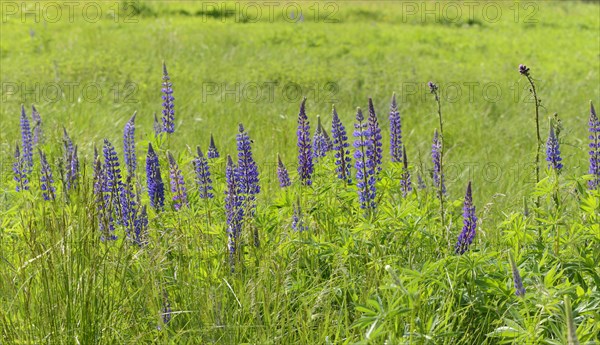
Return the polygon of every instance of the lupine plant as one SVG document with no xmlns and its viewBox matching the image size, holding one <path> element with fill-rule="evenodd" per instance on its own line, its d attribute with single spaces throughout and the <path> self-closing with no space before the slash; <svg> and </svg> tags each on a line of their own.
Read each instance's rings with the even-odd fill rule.
<svg viewBox="0 0 600 345">
<path fill-rule="evenodd" d="M 125 125 L 124 130 L 124 161 L 127 171 L 128 176 L 134 176 L 137 166 L 137 161 L 135 149 L 135 121 L 137 112 L 134 113 L 130 119 Z"/>
<path fill-rule="evenodd" d="M 373 102 L 371 98 L 369 98 L 368 103 L 369 110 L 368 125 L 368 131 L 369 139 L 372 145 L 371 150 L 373 151 L 367 154 L 371 157 L 373 162 L 375 171 L 375 174 L 377 177 L 382 169 L 382 140 L 381 129 L 380 129 L 377 116 L 375 112 Z"/>
<path fill-rule="evenodd" d="M 372 140 L 372 136 L 368 124 L 365 120 L 362 110 L 358 107 L 357 111 L 354 135 L 355 139 L 354 143 L 355 153 L 354 152 L 356 175 L 356 184 L 358 191 L 360 207 L 363 209 L 374 209 L 376 206 L 375 200 L 376 194 L 376 189 L 375 185 L 376 179 L 377 156 L 374 153 L 376 149 Z"/>
<path fill-rule="evenodd" d="M 199 195 L 201 199 L 208 199 L 214 197 L 213 190 L 211 175 L 207 159 L 199 146 L 197 148 L 197 155 L 192 162 L 193 164 Z"/>
<path fill-rule="evenodd" d="M 405 147 L 402 147 L 403 151 L 402 156 L 403 164 L 403 168 L 400 183 L 403 197 L 406 197 L 413 189 L 412 185 L 411 176 L 408 166 L 408 160 L 406 154 Z"/>
<path fill-rule="evenodd" d="M 390 107 L 389 119 L 390 127 L 390 156 L 392 162 L 402 162 L 403 147 L 402 140 L 402 130 L 400 114 L 399 113 L 396 99 L 396 95 L 394 92 L 393 94 Z"/>
<path fill-rule="evenodd" d="M 179 167 L 174 157 L 171 152 L 167 152 L 167 155 L 169 164 L 169 168 L 170 184 L 173 203 L 173 206 L 176 211 L 179 211 L 182 207 L 186 207 L 189 205 L 188 201 L 186 188 L 185 183 L 182 172 Z"/>
<path fill-rule="evenodd" d="M 32 106 L 32 112 L 33 134 L 33 144 L 36 145 L 42 143 L 43 139 L 42 123 L 42 119 L 40 114 L 37 110 L 33 104 Z"/>
<path fill-rule="evenodd" d="M 147 189 L 150 201 L 150 205 L 156 210 L 162 210 L 164 206 L 164 185 L 161 174 L 159 161 L 158 156 L 154 150 L 151 144 L 149 144 L 147 153 L 146 162 Z"/>
<path fill-rule="evenodd" d="M 352 183 L 351 170 L 352 163 L 346 130 L 337 113 L 334 105 L 332 108 L 333 117 L 332 115 L 332 127 L 333 149 L 335 152 L 335 161 L 337 177 L 347 183 Z"/>
<path fill-rule="evenodd" d="M 592 190 L 600 187 L 600 121 L 596 113 L 592 102 L 590 102 L 590 115 L 588 123 L 589 137 L 590 142 L 589 145 L 589 174 L 593 176 L 589 182 L 588 180 L 588 188 Z"/>
<path fill-rule="evenodd" d="M 475 207 L 473 203 L 472 195 L 471 182 L 468 183 L 468 184 L 463 207 L 463 222 L 464 224 L 455 247 L 455 252 L 458 254 L 462 254 L 466 252 L 469 248 L 475 238 L 477 221 L 477 217 L 475 213 Z"/>
<path fill-rule="evenodd" d="M 282 188 L 287 187 L 291 185 L 291 183 L 287 169 L 281 159 L 280 155 L 278 153 L 277 155 L 278 164 L 277 169 L 277 174 L 279 182 L 280 187 Z"/>
<path fill-rule="evenodd" d="M 313 162 L 313 156 L 311 150 L 310 129 L 310 125 L 305 111 L 306 101 L 305 97 L 300 105 L 300 109 L 298 117 L 297 142 L 298 152 L 298 174 L 302 185 L 308 186 L 312 184 Z"/>
<path fill-rule="evenodd" d="M 17 184 L 16 187 L 16 191 L 29 190 L 29 180 L 27 174 L 27 169 L 25 165 L 26 164 L 20 152 L 19 145 L 16 145 L 15 150 L 13 167 L 14 179 Z"/>
<path fill-rule="evenodd" d="M 162 91 L 163 95 L 162 97 L 163 101 L 162 106 L 163 107 L 162 114 L 162 130 L 160 131 L 170 134 L 174 132 L 175 128 L 175 118 L 174 101 L 172 85 L 167 69 L 166 65 L 167 64 L 163 63 L 163 76 Z"/>
<path fill-rule="evenodd" d="M 23 105 L 21 107 L 20 127 L 21 129 L 22 147 L 22 152 L 21 154 L 28 170 L 27 169 L 26 175 L 30 172 L 33 166 L 33 146 L 31 130 L 29 121 Z"/>
<path fill-rule="evenodd" d="M 330 150 L 331 142 L 328 137 L 326 132 L 321 124 L 321 120 L 320 116 L 317 116 L 317 127 L 315 133 L 313 137 L 312 148 L 312 153 L 314 161 L 318 161 L 320 158 L 325 157 L 328 151 Z"/>
<path fill-rule="evenodd" d="M 39 154 L 40 158 L 41 167 L 40 178 L 40 188 L 42 192 L 43 199 L 47 201 L 51 201 L 55 200 L 56 190 L 54 186 L 54 181 L 52 171 L 50 165 L 44 152 L 40 149 L 38 149 Z"/>
<path fill-rule="evenodd" d="M 209 149 L 208 147 L 207 155 L 208 159 L 210 159 L 219 158 L 220 156 L 219 152 L 215 144 L 214 138 L 212 133 L 211 132 L 210 142 Z"/>
</svg>

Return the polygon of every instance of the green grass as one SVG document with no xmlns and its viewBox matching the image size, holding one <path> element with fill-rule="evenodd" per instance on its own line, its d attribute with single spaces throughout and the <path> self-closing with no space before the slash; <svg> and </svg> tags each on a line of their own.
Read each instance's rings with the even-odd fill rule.
<svg viewBox="0 0 600 345">
<path fill-rule="evenodd" d="M 576 333 L 582 345 L 599 341 L 600 270 L 600 201 L 597 194 L 583 192 L 588 165 L 587 126 L 590 99 L 600 105 L 599 30 L 598 3 L 589 2 L 520 2 L 519 20 L 515 21 L 514 3 L 498 2 L 503 15 L 495 24 L 482 15 L 483 2 L 469 22 L 465 3 L 441 2 L 440 8 L 457 3 L 465 13 L 459 22 L 408 14 L 408 5 L 422 2 L 356 2 L 320 3 L 318 17 L 309 3 L 301 2 L 305 21 L 292 24 L 280 16 L 241 20 L 235 3 L 226 3 L 231 12 L 211 12 L 199 2 L 136 2 L 135 12 L 118 2 L 102 3 L 102 18 L 91 24 L 77 9 L 71 23 L 65 11 L 57 23 L 23 20 L 3 3 L 0 46 L 2 93 L 0 131 L 0 225 L 0 342 L 5 344 L 54 343 L 185 343 L 336 344 L 347 343 L 484 344 L 556 344 L 568 341 L 564 295 L 570 296 Z M 166 148 L 177 156 L 189 189 L 193 190 L 192 152 L 197 144 L 206 150 L 211 132 L 222 154 L 236 156 L 235 137 L 239 121 L 249 130 L 262 179 L 256 216 L 244 230 L 244 243 L 251 243 L 249 232 L 255 228 L 261 233 L 261 248 L 246 245 L 237 270 L 232 274 L 227 257 L 224 207 L 225 159 L 212 162 L 216 199 L 205 203 L 191 190 L 191 208 L 180 211 L 150 212 L 150 243 L 141 249 L 125 241 L 120 227 L 116 243 L 100 242 L 91 182 L 93 149 L 108 137 L 122 157 L 122 130 L 135 110 L 139 182 L 145 186 L 144 158 L 148 141 L 159 145 L 152 132 L 153 114 L 161 111 L 161 62 L 166 61 L 175 93 L 176 133 L 158 146 L 167 189 Z M 317 166 L 314 187 L 279 189 L 275 173 L 278 152 L 295 178 L 297 113 L 302 95 L 306 95 L 308 116 L 313 130 L 318 113 L 329 129 L 333 102 L 350 134 L 357 106 L 366 109 L 368 96 L 373 98 L 383 131 L 384 169 L 378 191 L 381 199 L 377 214 L 365 220 L 357 204 L 356 189 L 334 180 L 332 156 Z M 39 172 L 33 172 L 31 192 L 16 193 L 11 169 L 15 144 L 19 143 L 20 104 L 35 104 L 43 119 L 46 142 L 42 147 L 50 157 L 57 182 L 64 126 L 79 149 L 83 170 L 80 187 L 66 197 L 59 185 L 57 202 L 42 202 L 38 186 Z M 440 226 L 439 205 L 431 188 L 402 199 L 399 190 L 400 167 L 389 163 L 389 102 L 393 92 L 398 93 L 404 140 L 412 171 L 429 175 L 432 134 L 438 123 L 436 104 L 426 84 L 431 80 L 441 85 L 444 120 L 445 164 L 448 185 L 447 228 Z M 550 170 L 536 189 L 532 166 L 535 153 L 534 108 L 525 79 L 516 70 L 521 62 L 530 67 L 540 94 L 542 138 L 548 137 L 548 119 L 556 112 L 562 120 L 561 147 L 565 168 L 557 180 Z M 453 255 L 453 247 L 462 225 L 462 200 L 467 182 L 471 179 L 479 222 L 473 248 L 462 256 Z M 515 297 L 508 255 L 512 251 L 527 289 L 525 298 Z M 300 195 L 308 232 L 291 231 L 292 207 Z M 277 83 L 270 98 L 268 86 L 261 86 L 262 99 L 253 102 L 247 86 Z M 167 326 L 160 319 L 166 291 L 173 313 Z M 84 96 L 84 86 L 103 92 L 97 103 Z M 208 87 L 232 88 L 238 83 L 237 92 L 210 94 Z M 284 93 L 288 85 L 299 85 L 302 92 L 292 95 Z M 54 84 L 66 93 L 54 102 Z M 543 204 L 535 211 L 533 199 L 539 195 Z M 532 213 L 523 214 L 524 197 Z M 109 16 L 118 8 L 119 18 Z"/>
</svg>

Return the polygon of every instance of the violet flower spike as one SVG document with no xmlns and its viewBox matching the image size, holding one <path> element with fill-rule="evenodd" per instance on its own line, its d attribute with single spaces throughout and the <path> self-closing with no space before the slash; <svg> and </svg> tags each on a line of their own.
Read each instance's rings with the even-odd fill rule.
<svg viewBox="0 0 600 345">
<path fill-rule="evenodd" d="M 100 157 L 96 155 L 94 163 L 93 184 L 93 191 L 95 198 L 94 200 L 96 205 L 97 211 L 98 226 L 101 233 L 101 241 L 110 240 L 116 240 L 117 238 L 114 234 L 114 218 L 111 211 L 110 199 L 106 197 L 111 193 L 105 192 L 106 178 Z"/>
<path fill-rule="evenodd" d="M 234 269 L 235 255 L 236 255 L 238 243 L 238 239 L 241 233 L 242 223 L 244 215 L 244 211 L 242 205 L 242 200 L 240 196 L 240 186 L 237 180 L 237 168 L 228 154 L 227 158 L 226 173 L 225 207 L 226 211 L 227 232 L 228 238 L 228 247 L 232 272 Z"/>
<path fill-rule="evenodd" d="M 44 153 L 40 148 L 38 150 L 40 157 L 41 166 L 40 181 L 40 186 L 44 200 L 51 201 L 55 200 L 55 192 L 56 190 L 53 184 L 54 183 L 52 171 L 50 166 Z"/>
<path fill-rule="evenodd" d="M 355 151 L 354 156 L 355 160 L 356 176 L 360 207 L 363 209 L 373 209 L 376 207 L 375 200 L 376 193 L 375 182 L 376 182 L 375 171 L 376 165 L 373 159 L 373 155 L 368 153 L 373 152 L 373 143 L 371 139 L 370 129 L 365 121 L 364 116 L 360 108 L 357 109 L 354 137 L 356 138 L 354 144 Z"/>
<path fill-rule="evenodd" d="M 150 204 L 154 209 L 158 211 L 163 209 L 164 205 L 164 184 L 162 180 L 159 161 L 158 157 L 151 144 L 149 144 L 148 149 L 146 160 L 147 189 L 150 200 Z"/>
<path fill-rule="evenodd" d="M 118 215 L 120 215 L 120 207 L 121 209 L 119 194 L 119 189 L 122 183 L 122 178 L 118 156 L 113 145 L 106 139 L 104 139 L 103 153 L 104 157 L 104 186 L 105 198 L 111 206 L 113 211 Z"/>
<path fill-rule="evenodd" d="M 34 105 L 32 105 L 32 113 L 33 135 L 33 144 L 36 145 L 40 144 L 43 140 L 42 124 L 42 120 L 40 115 Z"/>
<path fill-rule="evenodd" d="M 408 168 L 408 163 L 405 149 L 403 146 L 403 155 L 402 153 L 403 161 L 403 168 L 400 182 L 401 186 L 402 194 L 404 198 L 413 190 L 410 172 Z"/>
<path fill-rule="evenodd" d="M 513 254 L 509 254 L 509 259 L 513 276 L 514 286 L 516 290 L 515 295 L 520 297 L 524 296 L 526 291 L 524 287 L 522 279 L 518 268 L 516 264 L 512 255 Z"/>
<path fill-rule="evenodd" d="M 198 187 L 199 195 L 201 199 L 206 199 L 214 197 L 211 175 L 209 168 L 208 162 L 199 146 L 197 146 L 197 155 L 192 161 L 196 177 L 196 183 Z"/>
<path fill-rule="evenodd" d="M 312 147 L 310 137 L 310 126 L 305 110 L 306 97 L 304 97 L 300 107 L 298 118 L 297 136 L 298 158 L 298 174 L 301 181 L 302 185 L 309 186 L 313 183 L 311 179 L 314 167 L 313 164 L 313 157 L 311 151 Z"/>
<path fill-rule="evenodd" d="M 522 64 L 520 64 L 518 69 L 520 74 L 526 76 L 527 78 L 530 74 L 530 69 L 526 66 Z"/>
<path fill-rule="evenodd" d="M 468 250 L 474 239 L 476 233 L 476 229 L 477 219 L 475 212 L 475 207 L 473 203 L 472 197 L 471 182 L 469 182 L 466 193 L 464 201 L 463 210 L 463 222 L 464 224 L 455 247 L 455 254 L 462 254 Z"/>
<path fill-rule="evenodd" d="M 20 152 L 19 146 L 17 143 L 15 150 L 13 168 L 14 175 L 14 179 L 17 184 L 16 189 L 17 192 L 25 190 L 29 190 L 29 180 L 26 171 L 25 163 L 23 158 Z"/>
<path fill-rule="evenodd" d="M 33 166 L 33 147 L 31 130 L 29 121 L 25 111 L 24 105 L 21 105 L 21 112 L 20 123 L 22 143 L 22 159 L 24 160 L 27 171 L 24 172 L 28 175 L 31 171 Z"/>
<path fill-rule="evenodd" d="M 402 138 L 401 119 L 398 110 L 396 99 L 396 95 L 394 92 L 393 94 L 390 107 L 389 121 L 390 123 L 390 153 L 392 162 L 402 162 L 402 147 L 403 149 Z"/>
<path fill-rule="evenodd" d="M 239 185 L 241 195 L 245 203 L 244 208 L 248 210 L 249 215 L 253 215 L 256 206 L 254 203 L 256 196 L 260 191 L 258 167 L 253 158 L 251 146 L 251 140 L 248 134 L 244 129 L 243 125 L 240 123 L 238 128 L 239 132 L 237 135 L 237 142 L 238 160 L 236 172 L 236 179 Z"/>
<path fill-rule="evenodd" d="M 379 126 L 377 117 L 374 108 L 373 103 L 371 98 L 369 98 L 369 112 L 368 123 L 370 139 L 372 143 L 372 151 L 367 153 L 367 154 L 373 161 L 375 165 L 375 175 L 378 175 L 382 169 L 382 139 L 381 130 Z"/>
<path fill-rule="evenodd" d="M 561 162 L 563 160 L 560 156 L 560 151 L 558 139 L 555 134 L 553 127 L 551 125 L 550 129 L 550 133 L 546 145 L 546 153 L 547 157 L 546 160 L 548 163 L 548 167 L 553 169 L 559 173 L 563 166 Z"/>
<path fill-rule="evenodd" d="M 293 207 L 293 213 L 291 226 L 294 231 L 301 232 L 308 230 L 308 226 L 305 225 L 304 222 L 302 210 L 299 196 L 297 200 L 294 204 Z"/>
<path fill-rule="evenodd" d="M 148 235 L 147 233 L 148 227 L 148 217 L 146 207 L 146 205 L 143 205 L 134 223 L 134 237 L 133 239 L 134 243 L 141 247 L 148 243 L 147 239 Z"/>
<path fill-rule="evenodd" d="M 325 157 L 330 145 L 325 137 L 326 133 L 323 128 L 321 124 L 320 116 L 317 114 L 317 127 L 315 133 L 313 137 L 312 148 L 312 152 L 313 158 L 316 163 L 320 157 Z"/>
<path fill-rule="evenodd" d="M 588 124 L 590 133 L 589 138 L 590 141 L 589 146 L 589 169 L 588 173 L 592 175 L 592 179 L 588 183 L 588 188 L 591 190 L 598 188 L 600 188 L 600 121 L 597 115 L 593 106 L 592 102 L 590 100 L 590 116 Z"/>
<path fill-rule="evenodd" d="M 79 168 L 78 149 L 77 145 L 75 145 L 67 158 L 65 169 L 66 169 L 65 180 L 66 178 L 66 189 L 69 190 L 76 187 L 77 182 L 79 175 Z"/>
<path fill-rule="evenodd" d="M 173 133 L 175 128 L 175 122 L 174 114 L 175 116 L 174 105 L 174 97 L 171 95 L 173 94 L 172 83 L 170 82 L 170 78 L 168 74 L 166 65 L 163 61 L 163 76 L 162 91 L 163 95 L 162 97 L 163 101 L 162 106 L 163 106 L 162 115 L 162 131 L 169 133 Z"/>
<path fill-rule="evenodd" d="M 137 166 L 137 161 L 135 149 L 135 121 L 137 110 L 125 125 L 124 130 L 124 160 L 127 171 L 128 176 L 134 176 Z"/>
<path fill-rule="evenodd" d="M 284 188 L 291 185 L 291 183 L 288 172 L 284 164 L 281 159 L 279 154 L 277 154 L 278 165 L 277 170 L 277 174 L 279 182 L 281 188 Z"/>
<path fill-rule="evenodd" d="M 170 177 L 170 182 L 173 204 L 175 210 L 178 211 L 183 207 L 189 205 L 188 202 L 185 184 L 183 176 L 181 171 L 178 166 L 178 165 L 173 156 L 170 152 L 167 152 L 168 159 L 169 163 Z"/>
<path fill-rule="evenodd" d="M 220 155 L 214 141 L 213 135 L 211 132 L 210 144 L 208 149 L 207 154 L 208 159 L 220 158 Z"/>
<path fill-rule="evenodd" d="M 337 177 L 343 180 L 348 184 L 352 183 L 351 170 L 352 163 L 351 158 L 346 130 L 340 119 L 334 105 L 332 108 L 332 127 L 333 149 L 335 152 L 335 161 Z"/>
</svg>

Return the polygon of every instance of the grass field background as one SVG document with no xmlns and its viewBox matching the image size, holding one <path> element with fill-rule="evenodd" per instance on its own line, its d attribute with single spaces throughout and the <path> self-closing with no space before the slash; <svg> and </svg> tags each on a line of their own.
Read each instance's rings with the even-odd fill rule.
<svg viewBox="0 0 600 345">
<path fill-rule="evenodd" d="M 556 112 L 562 120 L 561 150 L 565 164 L 562 177 L 569 187 L 588 170 L 587 127 L 590 100 L 600 105 L 600 20 L 598 3 L 581 1 L 517 2 L 476 2 L 471 16 L 466 2 L 278 2 L 271 17 L 266 3 L 169 1 L 80 2 L 70 15 L 67 5 L 48 2 L 4 2 L 1 9 L 0 72 L 2 83 L 0 158 L 2 183 L 0 249 L 2 343 L 352 343 L 356 342 L 495 343 L 492 331 L 508 342 L 552 344 L 564 341 L 553 335 L 566 333 L 545 324 L 562 324 L 562 295 L 566 291 L 578 297 L 579 338 L 598 342 L 598 290 L 590 282 L 599 283 L 597 216 L 579 218 L 575 202 L 559 222 L 577 235 L 561 256 L 533 240 L 533 235 L 509 235 L 518 228 L 537 232 L 532 220 L 521 224 L 513 213 L 522 211 L 523 197 L 534 191 L 535 108 L 526 79 L 518 73 L 519 64 L 530 66 L 542 103 L 541 116 L 542 138 L 547 138 L 549 118 Z M 122 152 L 122 131 L 126 121 L 137 111 L 136 133 L 140 166 L 153 133 L 153 113 L 160 117 L 162 62 L 167 64 L 174 90 L 176 131 L 167 144 L 183 164 L 186 181 L 193 182 L 188 146 L 207 148 L 211 132 L 222 154 L 235 156 L 237 124 L 243 123 L 252 137 L 254 154 L 261 168 L 258 225 L 269 239 L 263 252 L 250 250 L 247 271 L 229 276 L 224 259 L 224 224 L 216 220 L 206 223 L 202 207 L 151 222 L 157 240 L 149 250 L 127 251 L 123 243 L 110 249 L 98 241 L 86 213 L 92 209 L 84 191 L 70 206 L 49 208 L 15 193 L 11 169 L 15 143 L 20 143 L 19 124 L 20 106 L 35 104 L 43 119 L 47 150 L 59 157 L 63 125 L 79 148 L 89 178 L 94 145 L 100 147 L 106 137 Z M 436 208 L 415 202 L 383 209 L 387 216 L 374 223 L 355 223 L 358 218 L 326 193 L 335 192 L 346 206 L 356 195 L 328 183 L 316 188 L 313 212 L 314 235 L 282 233 L 295 194 L 279 192 L 275 173 L 277 152 L 295 177 L 297 115 L 302 96 L 307 96 L 307 113 L 313 129 L 319 114 L 329 130 L 333 103 L 350 133 L 357 106 L 366 109 L 368 97 L 372 97 L 383 131 L 384 166 L 395 176 L 389 160 L 389 106 L 393 91 L 398 95 L 404 142 L 411 165 L 429 174 L 431 142 L 438 121 L 434 99 L 426 84 L 432 80 L 440 86 L 444 119 L 446 174 L 454 234 L 460 232 L 461 198 L 470 179 L 478 212 L 481 251 L 471 258 L 448 256 L 437 246 L 448 241 L 434 216 Z M 520 259 L 534 281 L 548 288 L 515 312 L 506 252 L 530 245 L 531 252 Z M 158 330 L 165 289 L 175 314 L 171 322 Z M 394 285 L 387 264 L 397 268 L 405 286 Z M 224 161 L 220 161 L 214 174 L 223 181 Z M 220 210 L 222 218 L 222 206 L 216 200 L 208 209 Z M 395 233 L 410 233 L 419 229 L 417 239 Z M 262 14 L 257 16 L 249 4 L 257 4 Z M 581 278 L 563 279 L 573 271 Z M 223 185 L 215 191 L 222 199 Z"/>
</svg>

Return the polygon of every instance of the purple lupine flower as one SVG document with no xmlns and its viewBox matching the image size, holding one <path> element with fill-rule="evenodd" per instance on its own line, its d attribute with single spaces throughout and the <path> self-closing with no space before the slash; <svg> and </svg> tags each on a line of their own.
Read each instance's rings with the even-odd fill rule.
<svg viewBox="0 0 600 345">
<path fill-rule="evenodd" d="M 13 164 L 14 180 L 17 182 L 16 191 L 29 190 L 29 182 L 27 174 L 24 160 L 20 153 L 19 145 L 17 143 L 15 150 L 14 158 L 15 160 Z"/>
<path fill-rule="evenodd" d="M 294 231 L 301 232 L 305 231 L 309 228 L 304 223 L 303 215 L 299 196 L 297 200 L 294 204 L 293 207 L 293 213 L 291 226 Z"/>
<path fill-rule="evenodd" d="M 67 158 L 65 167 L 66 171 L 65 177 L 66 183 L 66 189 L 69 190 L 76 187 L 77 180 L 79 176 L 79 168 L 78 149 L 77 145 L 75 145 Z"/>
<path fill-rule="evenodd" d="M 34 105 L 32 105 L 32 112 L 33 134 L 33 144 L 36 145 L 42 142 L 43 141 L 42 124 L 42 120 L 40 115 Z"/>
<path fill-rule="evenodd" d="M 520 273 L 512 255 L 513 254 L 509 254 L 509 259 L 511 266 L 513 276 L 514 286 L 516 290 L 515 293 L 516 296 L 524 296 L 526 291 L 524 287 Z"/>
<path fill-rule="evenodd" d="M 65 127 L 63 125 L 63 144 L 65 160 L 69 160 L 66 158 L 69 157 L 74 149 L 74 145 L 73 142 L 67 132 Z"/>
<path fill-rule="evenodd" d="M 374 151 L 374 147 L 371 134 L 367 124 L 364 120 L 364 116 L 360 108 L 357 109 L 354 137 L 356 138 L 354 143 L 355 153 L 354 153 L 356 173 L 356 178 L 359 197 L 360 207 L 364 209 L 372 209 L 376 207 L 375 201 L 376 191 L 375 185 L 376 179 L 375 174 L 376 164 L 374 159 L 374 155 L 368 153 Z"/>
<path fill-rule="evenodd" d="M 124 161 L 127 171 L 128 176 L 134 176 L 137 166 L 136 154 L 135 149 L 135 123 L 136 113 L 135 111 L 130 120 L 125 124 L 124 131 Z"/>
<path fill-rule="evenodd" d="M 475 212 L 475 207 L 473 203 L 471 186 L 471 182 L 469 181 L 464 201 L 463 210 L 463 222 L 464 224 L 455 247 L 455 253 L 462 254 L 467 251 L 474 239 L 476 231 L 476 227 L 477 219 Z"/>
<path fill-rule="evenodd" d="M 162 97 L 163 101 L 162 106 L 163 106 L 162 115 L 162 131 L 169 133 L 173 133 L 175 128 L 175 120 L 174 116 L 175 114 L 173 101 L 174 101 L 172 85 L 170 78 L 168 74 L 166 65 L 167 64 L 163 63 L 163 74 L 162 93 L 164 94 Z"/>
<path fill-rule="evenodd" d="M 24 104 L 21 107 L 21 113 L 20 122 L 22 142 L 22 157 L 25 163 L 27 170 L 25 173 L 28 174 L 31 170 L 33 166 L 33 147 L 31 130 L 29 121 L 25 111 Z"/>
<path fill-rule="evenodd" d="M 281 159 L 279 154 L 277 154 L 278 163 L 277 174 L 280 186 L 282 188 L 286 187 L 291 185 L 291 183 L 288 172 L 284 164 Z"/>
<path fill-rule="evenodd" d="M 553 169 L 559 172 L 563 166 L 561 162 L 563 160 L 560 156 L 560 151 L 558 139 L 555 134 L 553 127 L 551 125 L 550 129 L 550 133 L 546 145 L 546 153 L 547 157 L 546 160 L 548 163 L 548 167 Z"/>
<path fill-rule="evenodd" d="M 590 143 L 589 146 L 590 149 L 589 154 L 590 155 L 589 162 L 589 174 L 593 176 L 591 180 L 588 183 L 588 188 L 592 190 L 600 187 L 600 120 L 596 114 L 595 110 L 591 101 L 590 102 L 590 117 L 588 122 L 590 135 L 589 136 Z"/>
<path fill-rule="evenodd" d="M 38 150 L 40 157 L 41 167 L 40 182 L 40 186 L 44 200 L 48 201 L 51 200 L 55 200 L 55 188 L 53 185 L 54 182 L 52 173 L 51 168 L 47 160 L 46 156 L 42 150 L 38 148 Z"/>
<path fill-rule="evenodd" d="M 368 124 L 370 140 L 372 143 L 372 151 L 367 153 L 367 155 L 371 156 L 373 161 L 375 165 L 375 175 L 378 175 L 381 170 L 382 158 L 382 139 L 381 130 L 379 126 L 377 117 L 374 108 L 373 103 L 371 98 L 369 98 L 369 111 Z"/>
<path fill-rule="evenodd" d="M 390 109 L 389 119 L 390 125 L 390 153 L 392 162 L 402 162 L 402 150 L 403 146 L 402 141 L 402 137 L 401 120 L 397 105 L 395 92 L 393 94 Z"/>
<path fill-rule="evenodd" d="M 442 141 L 438 134 L 437 129 L 434 131 L 434 135 L 431 154 L 432 156 L 432 160 L 434 168 L 433 171 L 433 179 L 435 188 L 439 190 L 441 182 L 442 194 L 446 194 L 446 189 L 445 185 L 444 176 L 440 176 L 441 174 L 441 157 Z"/>
<path fill-rule="evenodd" d="M 237 180 L 237 168 L 228 154 L 227 158 L 226 175 L 225 206 L 226 210 L 228 242 L 228 246 L 232 272 L 234 268 L 234 259 L 237 251 L 238 239 L 241 233 L 242 223 L 244 212 L 242 205 L 242 200 L 240 196 L 240 185 Z"/>
<path fill-rule="evenodd" d="M 106 139 L 104 139 L 103 153 L 104 159 L 104 164 L 103 168 L 104 176 L 104 189 L 105 197 L 108 201 L 107 203 L 111 209 L 111 213 L 115 212 L 120 215 L 120 208 L 119 189 L 122 183 L 122 179 L 119 161 L 117 154 L 113 145 Z"/>
<path fill-rule="evenodd" d="M 211 132 L 210 144 L 208 149 L 207 154 L 208 159 L 211 159 L 220 157 L 220 155 L 218 151 L 214 141 L 213 135 Z"/>
<path fill-rule="evenodd" d="M 239 132 L 237 135 L 238 162 L 237 167 L 237 180 L 240 186 L 240 192 L 247 202 L 254 202 L 256 194 L 260 192 L 259 180 L 258 176 L 259 176 L 257 165 L 252 156 L 251 141 L 248 134 L 244 129 L 243 125 L 240 122 L 239 127 Z M 249 206 L 252 208 L 255 206 Z"/>
<path fill-rule="evenodd" d="M 428 84 L 429 89 L 432 94 L 435 94 L 437 101 L 438 94 L 437 96 L 438 86 L 436 84 L 431 81 L 429 81 Z"/>
<path fill-rule="evenodd" d="M 170 321 L 172 317 L 172 311 L 168 297 L 167 291 L 163 291 L 163 307 L 161 313 L 161 317 L 163 324 L 163 325 L 167 325 Z M 159 325 L 158 329 L 160 330 L 161 328 Z"/>
<path fill-rule="evenodd" d="M 405 197 L 413 190 L 410 172 L 408 168 L 408 163 L 405 148 L 404 146 L 402 155 L 403 161 L 403 168 L 401 176 L 401 181 L 400 181 L 402 193 L 403 197 Z"/>
<path fill-rule="evenodd" d="M 136 200 L 139 198 L 135 194 L 132 182 L 132 174 L 126 177 L 126 182 L 121 184 L 119 188 L 120 208 L 121 213 L 120 215 L 121 223 L 125 228 L 127 237 L 131 239 L 131 231 L 135 226 L 135 221 L 137 217 L 137 204 Z"/>
<path fill-rule="evenodd" d="M 114 234 L 114 218 L 111 211 L 110 199 L 106 197 L 111 194 L 105 191 L 106 181 L 105 183 L 106 176 L 100 159 L 96 154 L 94 165 L 93 182 L 96 208 L 98 213 L 97 214 L 99 229 L 101 233 L 101 241 L 110 240 L 116 240 L 117 238 Z"/>
<path fill-rule="evenodd" d="M 332 122 L 333 149 L 335 152 L 335 159 L 336 171 L 338 178 L 343 180 L 348 183 L 352 183 L 351 172 L 351 158 L 346 130 L 341 121 L 334 106 L 332 108 L 333 115 Z"/>
<path fill-rule="evenodd" d="M 162 179 L 160 170 L 160 166 L 158 157 L 151 144 L 149 144 L 148 149 L 146 161 L 147 188 L 150 201 L 150 205 L 156 210 L 162 210 L 164 206 L 164 185 Z"/>
<path fill-rule="evenodd" d="M 304 97 L 300 107 L 298 118 L 297 136 L 298 140 L 297 142 L 298 152 L 298 174 L 302 184 L 308 186 L 312 184 L 311 176 L 314 168 L 313 163 L 313 157 L 311 152 L 310 125 L 305 110 L 306 97 Z"/>
<path fill-rule="evenodd" d="M 520 64 L 518 69 L 520 74 L 524 75 L 525 76 L 529 76 L 530 70 L 528 67 L 522 64 Z"/>
<path fill-rule="evenodd" d="M 170 176 L 170 182 L 173 204 L 175 210 L 178 211 L 184 206 L 188 206 L 188 202 L 185 184 L 183 176 L 181 171 L 178 166 L 178 165 L 173 156 L 170 152 L 167 152 L 169 164 Z"/>
<path fill-rule="evenodd" d="M 320 116 L 317 115 L 317 119 L 318 123 L 315 133 L 313 137 L 312 148 L 312 153 L 314 161 L 318 161 L 319 157 L 325 157 L 327 152 L 329 149 L 329 144 L 326 137 L 325 138 L 326 133 L 323 128 L 321 124 Z"/>
<path fill-rule="evenodd" d="M 134 237 L 133 239 L 134 243 L 141 247 L 147 244 L 149 242 L 147 241 L 148 217 L 146 207 L 146 205 L 143 205 L 136 218 L 134 224 Z"/>
<path fill-rule="evenodd" d="M 199 146 L 197 146 L 197 156 L 192 161 L 196 177 L 196 185 L 197 183 L 200 198 L 205 199 L 214 197 L 214 194 L 212 192 L 213 189 L 211 175 L 209 168 L 208 162 Z"/>
<path fill-rule="evenodd" d="M 155 137 L 158 137 L 162 131 L 162 126 L 157 117 L 156 111 L 154 114 L 154 120 L 153 125 L 154 133 Z"/>
</svg>

